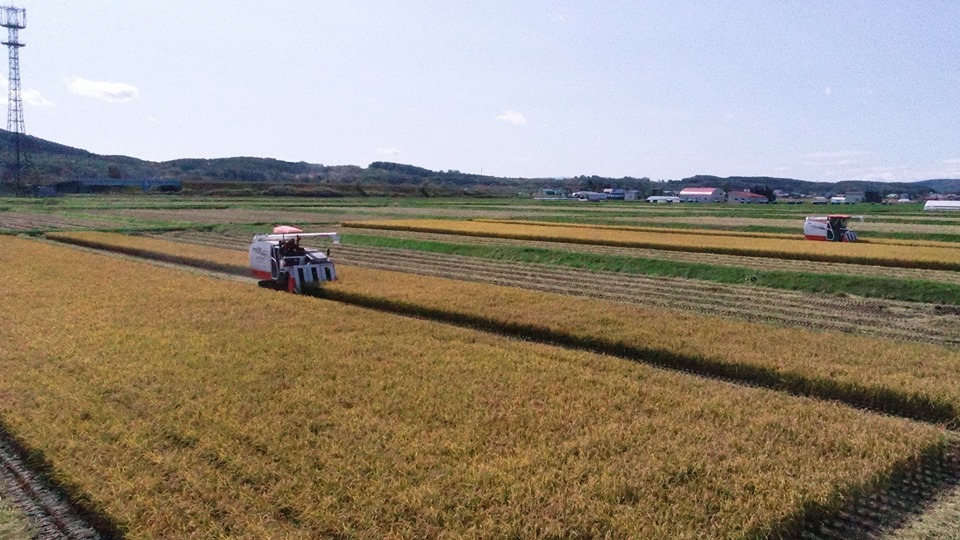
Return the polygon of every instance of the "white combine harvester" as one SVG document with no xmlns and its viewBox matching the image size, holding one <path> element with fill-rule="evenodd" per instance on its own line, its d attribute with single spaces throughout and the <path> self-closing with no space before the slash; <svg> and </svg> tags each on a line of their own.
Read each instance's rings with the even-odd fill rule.
<svg viewBox="0 0 960 540">
<path fill-rule="evenodd" d="M 339 234 L 330 232 L 320 233 L 304 233 L 298 228 L 287 226 L 274 227 L 272 234 L 255 235 L 249 247 L 250 266 L 253 276 L 259 279 L 259 286 L 301 294 L 306 287 L 317 286 L 321 283 L 336 280 L 335 264 L 329 258 L 329 254 L 316 249 L 300 247 L 301 238 L 328 237 L 335 244 L 339 244 Z"/>
<path fill-rule="evenodd" d="M 855 232 L 847 228 L 847 225 L 850 219 L 858 219 L 863 223 L 863 216 L 841 215 L 828 215 L 826 216 L 812 216 L 806 217 L 804 224 L 804 237 L 808 240 L 823 241 L 846 242 L 853 242 L 857 240 L 857 236 Z"/>
</svg>

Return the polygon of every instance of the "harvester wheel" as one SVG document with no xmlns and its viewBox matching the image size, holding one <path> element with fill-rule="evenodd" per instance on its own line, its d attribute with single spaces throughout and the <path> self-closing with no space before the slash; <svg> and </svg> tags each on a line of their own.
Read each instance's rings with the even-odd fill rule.
<svg viewBox="0 0 960 540">
<path fill-rule="evenodd" d="M 276 282 L 272 280 L 261 280 L 259 281 L 258 282 L 258 286 L 262 288 L 267 288 L 277 290 L 278 288 Z"/>
</svg>

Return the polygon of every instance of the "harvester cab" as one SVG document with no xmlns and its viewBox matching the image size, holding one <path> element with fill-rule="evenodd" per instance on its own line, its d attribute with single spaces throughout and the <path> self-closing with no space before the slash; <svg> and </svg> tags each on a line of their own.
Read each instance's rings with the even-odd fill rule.
<svg viewBox="0 0 960 540">
<path fill-rule="evenodd" d="M 339 234 L 331 232 L 319 233 L 305 233 L 298 228 L 287 226 L 274 227 L 273 234 L 255 235 L 249 247 L 250 266 L 253 276 L 259 279 L 259 286 L 301 294 L 306 287 L 317 286 L 324 282 L 336 280 L 335 265 L 329 257 L 329 250 L 325 253 L 317 249 L 300 246 L 301 238 L 329 237 L 334 244 L 339 244 Z"/>
<path fill-rule="evenodd" d="M 863 216 L 857 216 L 834 214 L 836 215 L 818 216 L 812 216 L 806 217 L 804 224 L 804 235 L 805 239 L 818 241 L 853 242 L 857 240 L 857 234 L 848 228 L 848 222 L 852 219 L 857 219 L 863 223 Z"/>
</svg>

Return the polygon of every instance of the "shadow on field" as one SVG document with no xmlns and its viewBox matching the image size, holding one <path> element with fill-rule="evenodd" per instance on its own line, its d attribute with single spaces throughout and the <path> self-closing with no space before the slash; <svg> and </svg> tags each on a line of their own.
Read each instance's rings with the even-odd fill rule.
<svg viewBox="0 0 960 540">
<path fill-rule="evenodd" d="M 949 443 L 911 463 L 902 464 L 884 479 L 879 479 L 869 486 L 864 487 L 833 511 L 825 513 L 806 512 L 806 517 L 799 516 L 782 524 L 784 533 L 774 537 L 785 538 L 836 539 L 871 539 L 885 537 L 907 523 L 909 519 L 924 512 L 937 498 L 960 485 L 960 439 L 954 437 Z"/>
<path fill-rule="evenodd" d="M 0 493 L 7 493 L 9 502 L 28 517 L 39 539 L 96 540 L 124 539 L 122 528 L 85 496 L 78 487 L 63 484 L 57 481 L 54 467 L 43 452 L 31 448 L 13 436 L 5 424 L 0 421 Z"/>
</svg>

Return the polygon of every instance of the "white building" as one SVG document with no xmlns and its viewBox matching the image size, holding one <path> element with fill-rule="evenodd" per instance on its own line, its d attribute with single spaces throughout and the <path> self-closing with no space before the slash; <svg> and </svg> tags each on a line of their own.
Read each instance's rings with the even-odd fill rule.
<svg viewBox="0 0 960 540">
<path fill-rule="evenodd" d="M 651 196 L 646 198 L 646 201 L 652 203 L 674 203 L 681 202 L 680 198 L 676 196 Z"/>
<path fill-rule="evenodd" d="M 680 191 L 678 195 L 682 202 L 695 202 L 700 203 L 723 202 L 726 193 L 720 188 L 702 187 L 700 188 L 686 188 Z"/>
<path fill-rule="evenodd" d="M 924 211 L 960 211 L 960 201 L 950 201 L 928 200 L 924 206 Z"/>
</svg>

